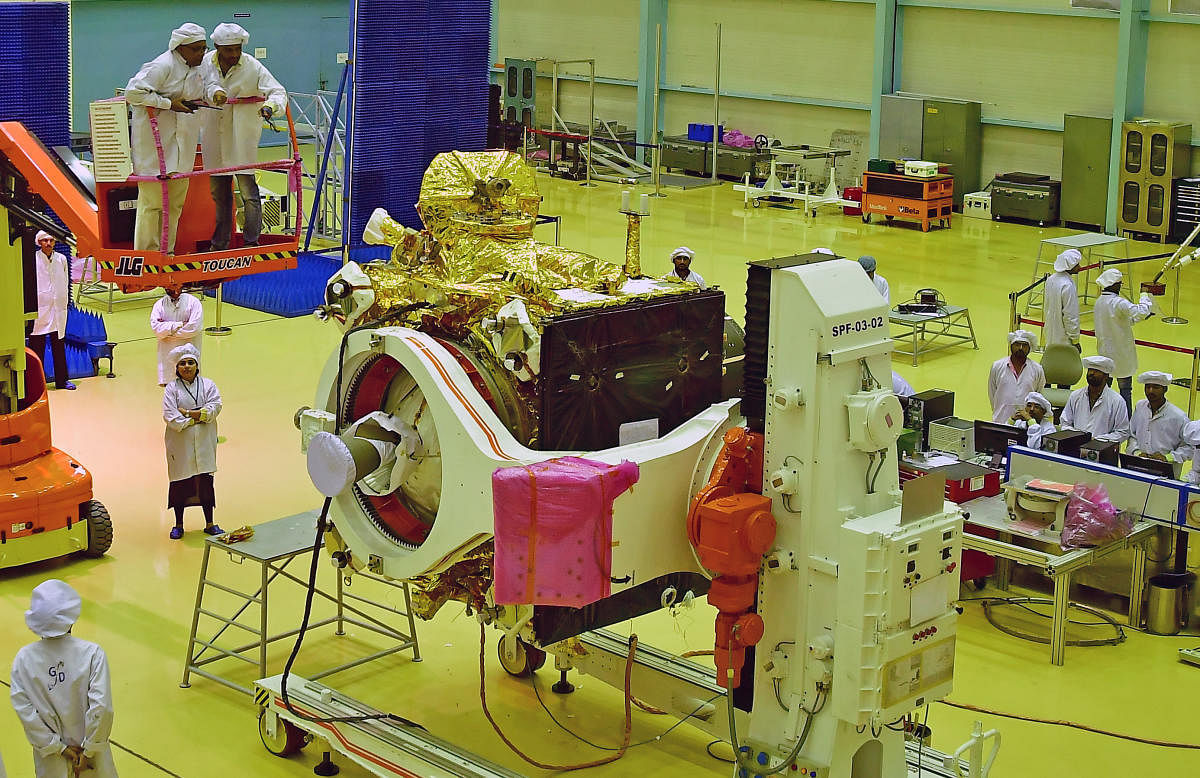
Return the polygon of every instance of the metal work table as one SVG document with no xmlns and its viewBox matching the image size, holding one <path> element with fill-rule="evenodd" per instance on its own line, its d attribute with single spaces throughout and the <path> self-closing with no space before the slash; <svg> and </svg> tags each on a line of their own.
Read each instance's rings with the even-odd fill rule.
<svg viewBox="0 0 1200 778">
<path fill-rule="evenodd" d="M 759 207 L 759 199 L 772 197 L 803 201 L 805 211 L 815 218 L 817 208 L 822 206 L 857 207 L 860 203 L 842 198 L 837 187 L 835 166 L 837 157 L 850 155 L 852 150 L 803 144 L 798 146 L 777 146 L 767 149 L 771 155 L 769 176 L 761 187 L 752 185 L 750 173 L 746 174 L 743 183 L 734 186 L 734 190 L 744 192 L 744 207 L 750 206 Z M 801 166 L 806 160 L 827 159 L 829 176 L 827 184 L 821 193 L 813 193 L 811 183 L 802 179 Z M 778 167 L 791 168 L 790 184 L 786 171 L 781 179 Z"/>
<path fill-rule="evenodd" d="M 1079 250 L 1082 256 L 1081 266 L 1092 264 L 1094 249 L 1101 246 L 1123 244 L 1125 249 L 1125 258 L 1128 259 L 1128 238 L 1088 232 L 1069 235 L 1044 239 L 1040 241 L 1033 277 L 1034 281 L 1038 280 L 1044 272 L 1043 268 L 1049 268 L 1049 272 L 1053 272 L 1053 261 L 1064 249 L 1073 248 Z M 1077 277 L 1077 285 L 1081 281 L 1080 302 L 1087 302 L 1095 296 L 1092 292 L 1092 270 L 1081 272 Z M 1030 293 L 1026 303 L 1025 314 L 1032 308 L 1042 309 L 1042 293 L 1040 288 Z M 1043 253 L 1047 246 L 1051 247 L 1053 255 L 1043 261 Z M 1118 258 L 1113 255 L 1098 255 L 1102 265 L 1096 271 L 1102 271 L 1104 258 Z"/>
<path fill-rule="evenodd" d="M 967 522 L 1000 533 L 1000 538 L 988 538 L 963 531 L 963 547 L 980 551 L 997 557 L 997 586 L 1007 590 L 1011 565 L 1015 563 L 1035 567 L 1051 578 L 1053 583 L 1053 613 L 1050 642 L 1050 662 L 1055 665 L 1064 664 L 1067 618 L 1072 573 L 1102 558 L 1126 548 L 1132 548 L 1134 552 L 1131 574 L 1131 588 L 1128 623 L 1136 627 L 1140 621 L 1146 568 L 1147 546 L 1154 538 L 1158 524 L 1144 520 L 1138 521 L 1129 536 L 1121 540 L 1093 548 L 1062 550 L 1053 540 L 1015 527 L 1008 519 L 1008 508 L 1003 496 L 978 498 L 961 504 Z M 1021 543 L 1037 543 L 1043 548 L 1035 548 Z"/>
<path fill-rule="evenodd" d="M 268 677 L 267 648 L 271 643 L 298 635 L 299 627 L 269 635 L 268 622 L 270 585 L 280 577 L 307 588 L 307 579 L 298 577 L 285 570 L 291 561 L 312 551 L 319 512 L 315 510 L 254 525 L 254 538 L 233 544 L 224 543 L 220 537 L 206 536 L 181 688 L 188 688 L 190 675 L 194 673 L 250 695 L 253 690 L 203 668 L 223 659 L 238 659 L 257 668 L 256 678 Z M 309 676 L 313 680 L 401 651 L 412 649 L 414 662 L 421 660 L 407 582 L 396 583 L 368 574 L 356 573 L 356 577 L 372 580 L 396 590 L 404 597 L 404 611 L 345 591 L 340 571 L 336 574 L 336 590 L 332 595 L 317 586 L 313 593 L 336 606 L 336 614 L 308 623 L 309 630 L 336 623 L 336 635 L 344 635 L 346 623 L 397 641 L 393 646 Z M 247 561 L 257 563 L 261 569 L 259 588 L 250 594 L 209 578 L 210 559 L 214 551 L 228 554 L 232 563 L 240 565 Z M 226 593 L 241 604 L 232 615 L 225 615 L 205 607 L 204 598 L 208 589 Z M 225 647 L 216 643 L 230 627 L 249 633 L 254 640 L 234 647 Z M 403 627 L 394 627 L 346 602 L 352 601 L 400 618 Z M 198 637 L 201 615 L 220 625 L 209 639 Z M 251 605 L 258 605 L 258 623 L 239 619 Z"/>
<path fill-rule="evenodd" d="M 901 329 L 899 333 L 893 332 L 892 336 L 896 343 L 894 353 L 912 356 L 912 366 L 917 366 L 919 355 L 929 353 L 957 345 L 961 342 L 970 342 L 974 350 L 978 348 L 968 308 L 963 306 L 943 305 L 936 314 L 902 314 L 893 310 L 889 312 L 889 322 Z M 930 344 L 939 337 L 949 341 L 935 345 Z M 901 349 L 902 345 L 912 345 L 909 350 Z"/>
</svg>

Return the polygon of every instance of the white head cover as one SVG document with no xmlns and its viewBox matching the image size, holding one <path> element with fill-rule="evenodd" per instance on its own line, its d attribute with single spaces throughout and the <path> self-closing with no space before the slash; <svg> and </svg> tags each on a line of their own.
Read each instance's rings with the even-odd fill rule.
<svg viewBox="0 0 1200 778">
<path fill-rule="evenodd" d="M 1081 253 L 1076 249 L 1071 248 L 1064 251 L 1057 256 L 1054 265 L 1054 270 L 1058 272 L 1065 272 L 1079 265 L 1082 259 Z"/>
<path fill-rule="evenodd" d="M 1024 342 L 1031 347 L 1036 343 L 1036 336 L 1030 331 L 1021 329 L 1008 333 L 1007 340 L 1009 345 L 1019 341 Z"/>
<path fill-rule="evenodd" d="M 1102 290 L 1123 280 L 1123 274 L 1118 268 L 1109 268 L 1100 274 L 1097 278 L 1095 282 Z"/>
<path fill-rule="evenodd" d="M 185 343 L 173 349 L 169 354 L 169 360 L 170 364 L 177 367 L 180 362 L 187 357 L 196 360 L 198 367 L 200 362 L 199 352 L 193 344 L 189 343 Z"/>
<path fill-rule="evenodd" d="M 190 22 L 186 22 L 178 28 L 172 31 L 168 49 L 173 50 L 179 46 L 205 41 L 207 34 L 205 29 L 197 24 Z"/>
<path fill-rule="evenodd" d="M 1183 428 L 1181 435 L 1184 442 L 1192 446 L 1200 446 L 1200 420 L 1188 422 Z"/>
<path fill-rule="evenodd" d="M 670 256 L 672 259 L 678 256 L 683 256 L 689 259 L 693 259 L 695 255 L 695 252 L 687 246 L 680 246 L 673 250 Z"/>
<path fill-rule="evenodd" d="M 81 598 L 73 588 L 63 581 L 56 579 L 50 579 L 38 585 L 32 592 L 30 609 L 25 612 L 25 622 L 32 632 L 42 638 L 52 638 L 67 634 L 78 618 L 81 610 Z"/>
<path fill-rule="evenodd" d="M 249 40 L 249 34 L 244 28 L 237 24 L 229 23 L 221 23 L 214 30 L 211 36 L 213 43 L 218 46 L 235 45 L 240 45 L 244 46 Z"/>
<path fill-rule="evenodd" d="M 1047 413 L 1052 413 L 1053 409 L 1049 400 L 1041 394 L 1037 392 L 1029 392 L 1025 398 L 1025 404 L 1034 403 L 1044 408 Z"/>
<path fill-rule="evenodd" d="M 815 253 L 828 255 L 832 256 L 836 256 L 835 252 L 829 248 L 825 247 L 819 247 L 814 249 L 809 253 Z"/>
<path fill-rule="evenodd" d="M 1160 371 L 1145 371 L 1138 376 L 1139 383 L 1144 384 L 1152 384 L 1164 386 L 1169 386 L 1174 375 Z"/>
<path fill-rule="evenodd" d="M 1110 358 L 1102 356 L 1089 356 L 1082 359 L 1085 369 L 1094 369 L 1104 373 L 1110 376 L 1115 372 L 1115 364 Z"/>
<path fill-rule="evenodd" d="M 53 236 L 47 232 L 43 231 L 38 231 L 34 240 L 39 243 L 44 239 L 48 238 L 53 239 Z"/>
</svg>

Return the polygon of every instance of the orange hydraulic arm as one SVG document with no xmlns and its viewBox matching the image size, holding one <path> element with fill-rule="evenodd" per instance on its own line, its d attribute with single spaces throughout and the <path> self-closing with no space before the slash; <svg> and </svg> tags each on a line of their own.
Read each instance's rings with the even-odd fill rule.
<svg viewBox="0 0 1200 778">
<path fill-rule="evenodd" d="M 19 172 L 26 181 L 30 190 L 41 196 L 76 238 L 76 253 L 80 256 L 91 256 L 100 248 L 99 221 L 96 204 L 63 172 L 44 145 L 19 122 L 0 122 L 0 151 Z"/>
</svg>

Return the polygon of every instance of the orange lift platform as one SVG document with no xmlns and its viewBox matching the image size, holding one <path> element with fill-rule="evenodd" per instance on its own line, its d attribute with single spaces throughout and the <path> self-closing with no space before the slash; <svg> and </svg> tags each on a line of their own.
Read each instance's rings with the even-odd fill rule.
<svg viewBox="0 0 1200 778">
<path fill-rule="evenodd" d="M 122 97 L 92 103 L 94 182 L 84 181 L 60 155 L 48 149 L 19 122 L 0 122 L 0 153 L 4 158 L 5 175 L 21 177 L 23 186 L 42 199 L 74 235 L 76 255 L 94 258 L 102 281 L 114 284 L 123 292 L 136 292 L 166 286 L 213 287 L 242 276 L 296 267 L 302 208 L 300 155 L 290 108 L 287 113 L 291 158 L 216 171 L 203 169 L 200 154 L 193 172 L 149 177 L 131 175 L 127 106 Z M 257 170 L 281 172 L 287 175 L 289 197 L 297 203 L 295 231 L 291 234 L 261 234 L 258 246 L 243 246 L 241 233 L 234 232 L 229 250 L 208 251 L 216 216 L 207 181 L 213 172 L 242 173 Z M 176 234 L 175 253 L 133 250 L 133 242 L 139 181 L 161 181 L 165 200 L 168 179 L 191 178 Z M 131 110 L 149 110 L 155 127 L 154 109 L 135 107 Z M 164 169 L 162 153 L 159 148 L 160 170 Z M 125 175 L 113 176 L 114 169 Z"/>
</svg>

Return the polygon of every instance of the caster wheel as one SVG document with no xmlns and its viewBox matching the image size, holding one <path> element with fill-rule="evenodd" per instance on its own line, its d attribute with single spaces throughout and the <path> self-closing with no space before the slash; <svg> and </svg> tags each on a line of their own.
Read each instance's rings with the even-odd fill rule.
<svg viewBox="0 0 1200 778">
<path fill-rule="evenodd" d="M 861 218 L 863 223 L 870 223 L 871 219 L 871 215 L 868 213 L 864 213 Z"/>
<path fill-rule="evenodd" d="M 300 751 L 307 743 L 307 733 L 303 730 L 288 722 L 277 717 L 277 723 L 274 736 L 268 734 L 267 717 L 277 715 L 267 711 L 261 711 L 259 717 L 258 727 L 261 741 L 266 749 L 271 753 L 277 756 L 286 758 Z"/>
<path fill-rule="evenodd" d="M 503 638 L 497 644 L 497 655 L 503 669 L 512 676 L 521 678 L 527 677 L 545 664 L 546 654 L 543 650 L 530 645 L 519 639 L 515 642 L 515 654 L 509 658 L 504 650 Z"/>
<path fill-rule="evenodd" d="M 759 208 L 761 204 L 759 200 L 756 198 L 751 201 L 753 209 L 754 208 Z"/>
<path fill-rule="evenodd" d="M 815 219 L 817 215 L 817 211 L 815 210 L 813 210 L 809 213 L 811 213 L 811 217 Z"/>
<path fill-rule="evenodd" d="M 1039 227 L 1043 227 L 1044 226 L 1044 222 L 1043 221 L 1039 221 L 1038 224 Z"/>
<path fill-rule="evenodd" d="M 892 222 L 894 220 L 894 216 L 890 215 L 888 215 L 885 217 L 888 222 Z"/>
</svg>

